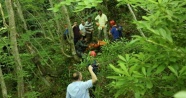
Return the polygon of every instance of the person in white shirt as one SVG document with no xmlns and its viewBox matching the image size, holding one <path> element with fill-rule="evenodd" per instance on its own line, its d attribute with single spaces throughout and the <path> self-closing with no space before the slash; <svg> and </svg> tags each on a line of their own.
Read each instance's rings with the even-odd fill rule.
<svg viewBox="0 0 186 98">
<path fill-rule="evenodd" d="M 108 39 L 107 30 L 106 32 L 107 28 L 107 24 L 108 20 L 106 15 L 101 12 L 103 11 L 99 10 L 98 9 L 98 14 L 100 14 L 96 16 L 95 20 L 98 20 L 98 22 L 96 23 L 98 27 L 98 38 L 100 41 L 101 37 L 100 39 L 101 35 L 101 34 L 103 30 L 104 38 L 104 39 Z"/>
<path fill-rule="evenodd" d="M 83 80 L 82 82 L 82 76 L 81 72 L 77 72 L 73 73 L 73 77 L 72 78 L 74 81 L 68 85 L 66 94 L 66 98 L 90 98 L 90 97 L 88 89 L 92 87 L 95 82 L 96 84 L 97 79 L 98 80 L 96 75 L 93 71 L 93 68 L 90 64 L 88 68 L 90 74 L 91 74 L 92 79 L 89 80 L 84 82 Z"/>
<path fill-rule="evenodd" d="M 85 37 L 86 33 L 85 26 L 85 22 L 82 20 L 80 25 L 79 26 L 80 31 L 82 36 L 83 36 L 83 40 Z"/>
<path fill-rule="evenodd" d="M 93 24 L 91 17 L 88 17 L 88 18 L 85 24 L 86 36 L 88 44 L 89 43 L 92 41 L 92 37 L 94 29 Z"/>
</svg>

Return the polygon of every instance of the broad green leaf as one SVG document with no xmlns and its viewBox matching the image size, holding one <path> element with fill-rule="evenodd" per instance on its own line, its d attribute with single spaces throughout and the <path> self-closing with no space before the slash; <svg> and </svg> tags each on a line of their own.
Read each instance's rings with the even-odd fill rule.
<svg viewBox="0 0 186 98">
<path fill-rule="evenodd" d="M 162 0 L 158 0 L 158 3 L 161 4 L 162 2 Z"/>
<path fill-rule="evenodd" d="M 153 68 L 152 70 L 152 67 L 148 67 L 147 70 L 147 76 L 151 76 L 152 72 Z"/>
<path fill-rule="evenodd" d="M 171 33 L 169 29 L 167 28 L 165 29 L 167 33 L 166 39 L 167 37 L 168 41 L 173 42 L 171 35 Z"/>
<path fill-rule="evenodd" d="M 126 60 L 123 56 L 119 55 L 117 56 L 122 60 L 126 62 Z"/>
<path fill-rule="evenodd" d="M 186 72 L 186 66 L 183 66 L 181 70 L 179 72 L 180 76 L 181 75 Z"/>
<path fill-rule="evenodd" d="M 143 75 L 137 71 L 133 71 L 134 74 L 132 75 L 135 77 L 139 77 L 139 78 L 143 77 Z"/>
<path fill-rule="evenodd" d="M 150 20 L 150 18 L 145 16 L 142 16 L 142 18 L 146 20 Z"/>
<path fill-rule="evenodd" d="M 172 72 L 178 77 L 178 73 L 177 72 L 172 66 L 168 66 L 168 67 L 171 71 Z"/>
<path fill-rule="evenodd" d="M 146 83 L 148 84 L 146 84 L 147 88 L 151 89 L 153 86 L 152 82 L 148 80 Z"/>
<path fill-rule="evenodd" d="M 115 67 L 111 64 L 109 64 L 112 69 L 117 73 L 122 74 L 124 74 L 124 72 L 118 68 Z"/>
<path fill-rule="evenodd" d="M 155 73 L 155 74 L 159 74 L 163 71 L 165 71 L 163 70 L 167 67 L 164 65 L 160 65 L 157 69 Z"/>
<path fill-rule="evenodd" d="M 123 63 L 121 63 L 119 64 L 122 69 L 123 69 L 124 73 L 126 76 L 130 76 L 126 67 Z"/>
<path fill-rule="evenodd" d="M 124 55 L 126 56 L 126 61 L 128 62 L 130 58 L 129 55 L 129 54 Z"/>
<path fill-rule="evenodd" d="M 133 44 L 139 41 L 141 39 L 136 38 L 138 39 L 131 40 L 129 43 L 129 44 Z"/>
<path fill-rule="evenodd" d="M 146 71 L 145 67 L 142 67 L 142 71 L 145 76 L 146 76 Z"/>
<path fill-rule="evenodd" d="M 78 5 L 85 5 L 85 3 L 83 2 L 78 2 Z"/>
<path fill-rule="evenodd" d="M 124 79 L 120 76 L 108 76 L 107 78 L 119 80 L 120 79 Z"/>
<path fill-rule="evenodd" d="M 132 73 L 135 69 L 136 69 L 137 65 L 134 65 L 130 67 L 129 72 L 131 75 Z"/>
</svg>

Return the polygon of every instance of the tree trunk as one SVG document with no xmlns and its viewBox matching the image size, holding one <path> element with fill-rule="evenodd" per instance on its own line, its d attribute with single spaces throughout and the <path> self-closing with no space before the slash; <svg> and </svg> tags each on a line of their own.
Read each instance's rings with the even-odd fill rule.
<svg viewBox="0 0 186 98">
<path fill-rule="evenodd" d="M 34 62 L 33 63 L 37 66 L 39 75 L 41 79 L 46 85 L 46 86 L 50 87 L 51 85 L 49 81 L 43 76 L 44 74 L 43 75 L 43 70 L 40 69 L 44 69 L 41 65 L 40 59 L 42 58 L 39 56 L 37 50 L 36 52 L 36 47 L 34 50 L 34 48 L 30 42 L 26 42 L 25 45 L 30 54 L 34 57 L 33 60 Z"/>
<path fill-rule="evenodd" d="M 77 57 L 74 43 L 74 36 L 73 32 L 72 27 L 69 16 L 67 9 L 65 5 L 63 5 L 62 8 L 62 12 L 64 13 L 66 22 L 68 26 L 69 32 L 69 37 L 70 35 L 69 39 L 70 43 L 69 42 L 71 49 L 71 53 L 74 59 L 77 61 L 79 60 L 78 55 Z"/>
<path fill-rule="evenodd" d="M 4 98 L 8 98 L 6 85 L 4 80 L 2 71 L 1 66 L 3 65 L 0 65 L 0 81 L 2 92 L 2 97 Z"/>
<path fill-rule="evenodd" d="M 12 5 L 12 0 L 5 0 L 6 5 L 8 14 L 9 16 L 9 23 L 10 37 L 10 41 L 12 49 L 12 54 L 13 54 L 16 66 L 17 82 L 18 98 L 23 98 L 24 96 L 24 83 L 23 76 L 22 71 L 23 73 L 22 66 L 20 58 L 18 49 L 17 45 L 17 41 L 16 37 L 17 33 L 15 24 L 14 13 Z"/>
<path fill-rule="evenodd" d="M 22 10 L 19 0 L 15 0 L 15 5 L 17 9 L 18 14 L 20 18 L 23 23 L 23 24 L 25 31 L 29 30 L 27 28 L 26 20 L 25 22 L 24 16 L 22 12 Z"/>
</svg>

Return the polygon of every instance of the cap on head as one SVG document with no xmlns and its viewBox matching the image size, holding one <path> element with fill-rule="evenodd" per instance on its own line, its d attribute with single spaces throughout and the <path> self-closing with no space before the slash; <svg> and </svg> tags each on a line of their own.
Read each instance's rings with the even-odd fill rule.
<svg viewBox="0 0 186 98">
<path fill-rule="evenodd" d="M 116 24 L 114 20 L 111 20 L 110 23 L 111 27 L 112 26 Z"/>
<path fill-rule="evenodd" d="M 94 51 L 90 51 L 90 56 L 95 57 L 96 56 L 96 52 Z"/>
</svg>

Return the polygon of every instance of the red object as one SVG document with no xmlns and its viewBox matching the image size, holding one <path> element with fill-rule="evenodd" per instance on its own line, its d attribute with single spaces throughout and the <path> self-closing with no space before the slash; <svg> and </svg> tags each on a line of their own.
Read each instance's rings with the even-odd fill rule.
<svg viewBox="0 0 186 98">
<path fill-rule="evenodd" d="M 111 27 L 112 26 L 116 24 L 114 20 L 111 20 L 110 23 Z"/>
<path fill-rule="evenodd" d="M 94 56 L 96 56 L 96 52 L 94 51 L 90 51 L 90 56 L 96 57 Z"/>
</svg>

